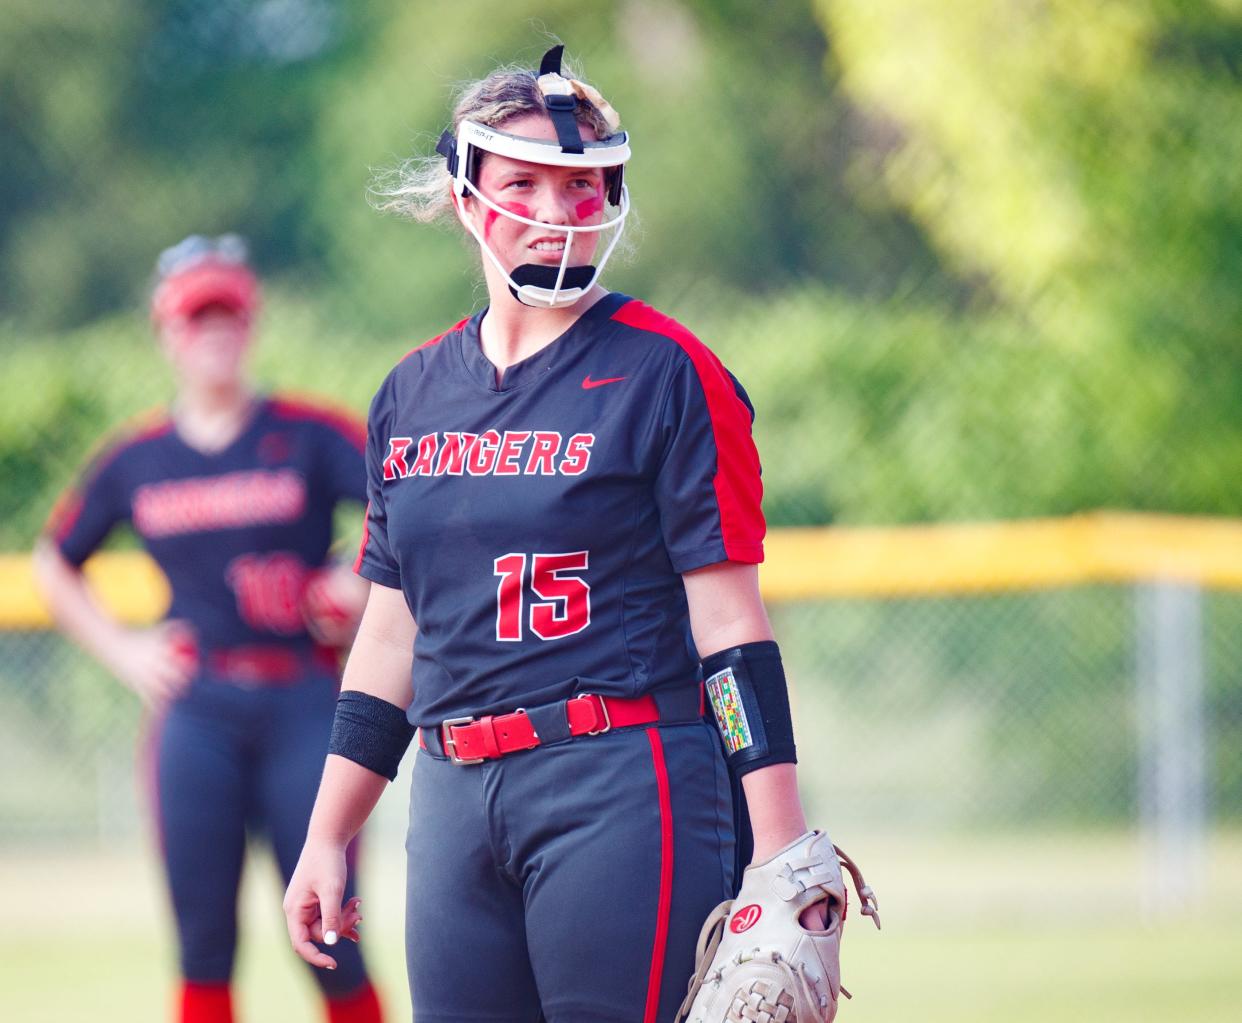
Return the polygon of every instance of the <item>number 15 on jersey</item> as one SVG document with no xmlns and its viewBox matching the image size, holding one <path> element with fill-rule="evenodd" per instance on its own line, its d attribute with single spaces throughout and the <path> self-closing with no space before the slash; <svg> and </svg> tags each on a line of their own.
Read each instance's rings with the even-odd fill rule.
<svg viewBox="0 0 1242 1023">
<path fill-rule="evenodd" d="M 577 551 L 568 553 L 542 554 L 508 553 L 494 560 L 494 573 L 499 579 L 497 594 L 496 639 L 502 642 L 521 642 L 523 637 L 524 608 L 528 608 L 529 631 L 542 640 L 555 640 L 580 632 L 591 623 L 590 586 L 581 574 L 589 568 L 589 551 Z"/>
</svg>

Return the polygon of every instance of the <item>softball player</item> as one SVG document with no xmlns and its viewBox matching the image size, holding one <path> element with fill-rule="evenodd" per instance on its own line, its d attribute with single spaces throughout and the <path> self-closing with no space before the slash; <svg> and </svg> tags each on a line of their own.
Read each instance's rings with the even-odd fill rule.
<svg viewBox="0 0 1242 1023">
<path fill-rule="evenodd" d="M 284 902 L 292 943 L 309 963 L 333 962 L 314 942 L 330 944 L 357 916 L 341 899 L 346 845 L 370 812 L 417 727 L 420 747 L 413 770 L 408 841 L 407 960 L 417 1023 L 460 1021 L 670 1021 L 687 988 L 699 925 L 736 884 L 735 778 L 748 796 L 755 857 L 764 860 L 807 831 L 795 781 L 793 740 L 780 661 L 756 583 L 765 530 L 750 400 L 717 358 L 682 325 L 635 299 L 603 290 L 598 280 L 630 210 L 623 172 L 631 150 L 616 113 L 595 89 L 561 71 L 558 46 L 536 71 L 498 71 L 464 91 L 434 161 L 388 192 L 389 205 L 424 220 L 449 211 L 478 242 L 491 304 L 400 360 L 374 397 L 368 425 L 368 513 L 356 570 L 373 584 L 339 700 L 330 752 L 307 841 Z M 705 721 L 704 677 L 723 730 Z"/>
<path fill-rule="evenodd" d="M 150 713 L 148 752 L 158 832 L 179 938 L 181 975 L 178 1017 L 184 1023 L 229 1023 L 233 1018 L 230 984 L 237 935 L 236 904 L 248 832 L 269 840 L 286 881 L 301 848 L 328 739 L 338 687 L 335 650 L 323 642 L 346 642 L 362 600 L 354 579 L 324 570 L 336 502 L 365 498 L 364 429 L 352 418 L 316 404 L 253 393 L 242 369 L 259 292 L 238 239 L 191 238 L 162 255 L 152 317 L 178 383 L 173 408 L 126 426 L 108 441 L 54 511 L 36 556 L 37 578 L 60 627 L 142 697 Z M 149 630 L 126 630 L 94 602 L 79 568 L 117 524 L 129 523 L 168 578 L 173 598 L 165 622 Z M 315 971 L 330 1023 L 379 1023 L 381 1010 L 356 948 L 348 947 L 334 972 Z"/>
</svg>

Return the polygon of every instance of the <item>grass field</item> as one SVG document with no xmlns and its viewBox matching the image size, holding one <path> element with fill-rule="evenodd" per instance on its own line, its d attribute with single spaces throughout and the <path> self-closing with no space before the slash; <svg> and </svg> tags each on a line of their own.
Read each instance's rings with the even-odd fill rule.
<svg viewBox="0 0 1242 1023">
<path fill-rule="evenodd" d="M 856 852 L 880 894 L 886 929 L 879 934 L 862 919 L 852 919 L 842 966 L 855 998 L 842 1009 L 841 1023 L 1063 1023 L 1115 1021 L 1130 1023 L 1221 1023 L 1238 1020 L 1242 1002 L 1242 836 L 1220 836 L 1212 843 L 1205 902 L 1194 914 L 1162 922 L 1145 921 L 1139 912 L 1141 875 L 1133 839 L 1113 834 L 906 842 L 864 839 Z M 11 919 L 0 941 L 0 1019 L 8 1023 L 129 1023 L 165 1020 L 172 989 L 172 956 L 159 883 L 149 857 L 136 851 L 111 855 L 0 856 L 0 884 Z M 313 1021 L 321 1018 L 311 984 L 285 945 L 277 885 L 269 861 L 256 855 L 247 880 L 243 910 L 245 938 L 239 973 L 241 1023 Z M 365 947 L 395 1020 L 409 1018 L 401 941 L 401 860 L 374 847 L 363 890 L 366 902 Z"/>
</svg>

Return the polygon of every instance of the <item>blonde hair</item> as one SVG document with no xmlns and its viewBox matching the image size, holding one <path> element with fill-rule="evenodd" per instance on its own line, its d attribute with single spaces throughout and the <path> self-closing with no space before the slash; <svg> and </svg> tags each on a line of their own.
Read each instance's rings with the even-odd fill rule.
<svg viewBox="0 0 1242 1023">
<path fill-rule="evenodd" d="M 369 189 L 373 206 L 380 211 L 393 213 L 423 223 L 452 219 L 451 180 L 444 158 L 438 154 L 412 157 L 376 175 Z M 536 73 L 529 69 L 514 65 L 497 69 L 481 80 L 466 85 L 458 91 L 452 118 L 452 131 L 455 136 L 463 120 L 469 120 L 488 127 L 501 128 L 507 122 L 523 115 L 546 112 L 543 95 L 537 83 Z M 574 111 L 577 122 L 594 130 L 599 139 L 615 133 L 598 108 L 587 100 L 580 98 Z M 577 72 L 565 65 L 561 74 L 567 78 L 578 78 Z"/>
</svg>

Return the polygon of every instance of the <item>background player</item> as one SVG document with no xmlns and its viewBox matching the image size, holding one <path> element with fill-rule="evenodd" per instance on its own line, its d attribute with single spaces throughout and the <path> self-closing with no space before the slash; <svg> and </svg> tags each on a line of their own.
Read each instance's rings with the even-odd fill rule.
<svg viewBox="0 0 1242 1023">
<path fill-rule="evenodd" d="M 121 428 L 103 447 L 55 509 L 36 553 L 36 577 L 59 626 L 143 699 L 150 716 L 149 739 L 156 817 L 180 946 L 179 1018 L 185 1023 L 229 1023 L 233 1018 L 230 984 L 237 937 L 236 904 L 248 830 L 269 840 L 286 881 L 301 847 L 327 742 L 338 685 L 335 648 L 350 639 L 365 592 L 347 570 L 325 568 L 336 502 L 364 499 L 363 426 L 354 419 L 319 405 L 255 393 L 244 369 L 259 290 L 238 237 L 209 240 L 195 235 L 161 255 L 151 312 L 162 347 L 173 368 L 177 391 L 173 405 Z M 165 621 L 151 629 L 126 629 L 95 602 L 79 568 L 116 525 L 128 521 L 168 578 L 173 598 Z M 334 972 L 315 971 L 331 1023 L 379 1023 L 381 1010 L 356 948 L 348 947 Z M 350 900 L 352 937 L 357 903 Z"/>
<path fill-rule="evenodd" d="M 671 1021 L 692 969 L 696 933 L 711 908 L 735 891 L 735 849 L 730 768 L 749 796 L 755 859 L 765 859 L 805 834 L 783 676 L 756 580 L 765 529 L 749 399 L 713 354 L 681 325 L 638 301 L 603 290 L 597 279 L 629 211 L 622 173 L 630 149 L 615 112 L 594 89 L 560 72 L 559 46 L 538 71 L 498 71 L 464 91 L 434 161 L 390 192 L 391 206 L 424 221 L 451 210 L 478 242 L 491 305 L 409 354 L 379 388 L 368 421 L 369 508 L 358 570 L 374 584 L 345 676 L 329 758 L 304 850 L 285 900 L 291 940 L 308 962 L 332 963 L 311 941 L 339 930 L 346 844 L 371 811 L 417 724 L 422 747 L 412 775 L 406 946 L 415 1017 L 421 1023 L 482 1019 L 497 1021 Z M 723 671 L 733 680 L 716 702 L 746 697 L 722 716 L 731 757 L 703 718 L 701 675 Z M 807 919 L 822 923 L 824 907 L 812 906 Z"/>
</svg>

